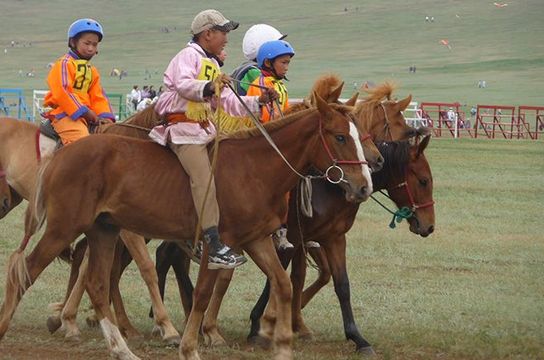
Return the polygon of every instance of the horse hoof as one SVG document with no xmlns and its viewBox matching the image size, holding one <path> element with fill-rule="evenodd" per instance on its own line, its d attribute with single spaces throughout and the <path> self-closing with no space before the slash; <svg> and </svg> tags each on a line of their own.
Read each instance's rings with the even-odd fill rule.
<svg viewBox="0 0 544 360">
<path fill-rule="evenodd" d="M 298 339 L 302 341 L 309 342 L 313 341 L 314 340 L 314 336 L 313 333 L 309 332 L 305 332 L 307 333 L 299 333 L 298 335 Z"/>
<path fill-rule="evenodd" d="M 88 327 L 93 328 L 95 328 L 99 326 L 99 322 L 96 318 L 92 317 L 87 317 L 86 319 L 86 323 Z"/>
<path fill-rule="evenodd" d="M 162 337 L 163 335 L 163 333 L 162 328 L 156 325 L 155 325 L 152 330 L 151 333 L 152 336 L 157 337 Z"/>
<path fill-rule="evenodd" d="M 373 357 L 377 355 L 371 346 L 368 346 L 366 347 L 359 348 L 355 351 L 365 357 Z"/>
<path fill-rule="evenodd" d="M 78 335 L 66 335 L 64 340 L 72 343 L 77 343 L 81 342 L 81 337 Z"/>
<path fill-rule="evenodd" d="M 60 318 L 56 316 L 49 316 L 47 320 L 47 327 L 50 333 L 52 334 L 54 333 L 61 327 L 62 323 Z"/>
<path fill-rule="evenodd" d="M 255 335 L 257 336 L 248 337 L 248 343 L 252 345 L 258 346 L 265 350 L 267 350 L 271 348 L 272 342 L 270 339 L 262 337 L 263 336 Z"/>
<path fill-rule="evenodd" d="M 173 336 L 171 337 L 162 339 L 166 342 L 167 346 L 176 346 L 176 347 L 180 345 L 181 341 L 181 337 L 179 336 Z"/>
</svg>

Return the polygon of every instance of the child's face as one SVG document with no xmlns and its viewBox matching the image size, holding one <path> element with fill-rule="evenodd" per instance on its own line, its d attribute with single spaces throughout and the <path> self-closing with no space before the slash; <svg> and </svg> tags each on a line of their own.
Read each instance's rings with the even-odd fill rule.
<svg viewBox="0 0 544 360">
<path fill-rule="evenodd" d="M 291 60 L 291 56 L 288 54 L 277 57 L 272 64 L 274 70 L 279 77 L 283 77 L 287 74 L 289 66 Z"/>
<path fill-rule="evenodd" d="M 225 47 L 228 42 L 227 36 L 228 32 L 219 31 L 221 30 L 211 29 L 213 30 L 208 30 L 208 34 L 206 34 L 206 50 L 214 55 L 219 56 Z"/>
<path fill-rule="evenodd" d="M 97 53 L 99 41 L 99 38 L 97 34 L 88 32 L 90 33 L 84 33 L 80 36 L 75 45 L 77 53 L 85 59 L 91 59 Z"/>
</svg>

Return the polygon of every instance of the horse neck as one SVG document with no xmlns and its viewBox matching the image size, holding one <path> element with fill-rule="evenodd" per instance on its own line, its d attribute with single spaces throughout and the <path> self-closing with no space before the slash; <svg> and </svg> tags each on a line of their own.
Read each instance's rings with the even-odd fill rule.
<svg viewBox="0 0 544 360">
<path fill-rule="evenodd" d="M 222 142 L 220 146 L 223 150 L 223 161 L 232 163 L 232 159 L 236 158 L 235 171 L 246 172 L 246 178 L 259 176 L 259 188 L 267 189 L 267 196 L 274 197 L 289 192 L 297 183 L 299 176 L 294 172 L 289 167 L 263 136 L 258 136 L 241 141 L 233 139 Z M 270 135 L 276 145 L 292 167 L 302 174 L 307 174 L 318 147 L 319 141 L 319 123 L 315 114 L 301 118 L 272 131 Z M 240 153 L 251 151 L 251 156 L 240 157 Z"/>
</svg>

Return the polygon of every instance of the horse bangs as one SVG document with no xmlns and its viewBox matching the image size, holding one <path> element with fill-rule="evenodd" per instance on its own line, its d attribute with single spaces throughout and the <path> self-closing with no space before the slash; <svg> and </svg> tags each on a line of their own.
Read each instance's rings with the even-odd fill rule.
<svg viewBox="0 0 544 360">
<path fill-rule="evenodd" d="M 384 159 L 384 165 L 382 169 L 379 173 L 384 172 L 390 176 L 397 174 L 404 174 L 407 168 L 409 161 L 410 157 L 409 156 L 410 144 L 408 140 L 403 140 L 401 141 L 381 142 L 377 144 L 377 148 L 382 155 Z"/>
</svg>

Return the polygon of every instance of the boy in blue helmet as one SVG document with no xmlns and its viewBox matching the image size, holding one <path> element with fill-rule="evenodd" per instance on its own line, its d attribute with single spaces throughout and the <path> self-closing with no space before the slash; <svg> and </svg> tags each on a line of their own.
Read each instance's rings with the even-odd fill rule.
<svg viewBox="0 0 544 360">
<path fill-rule="evenodd" d="M 278 101 L 274 103 L 270 103 L 261 105 L 261 121 L 264 123 L 274 120 L 279 119 L 289 106 L 287 89 L 283 81 L 287 73 L 291 59 L 295 54 L 293 47 L 287 42 L 283 40 L 272 40 L 261 45 L 257 53 L 257 64 L 261 74 L 251 84 L 257 86 L 249 86 L 247 93 L 248 96 L 260 96 L 264 88 L 273 88 L 279 95 Z M 276 230 L 272 235 L 275 245 L 279 250 L 294 248 L 287 238 L 287 214 L 286 214 L 279 229 Z M 286 199 L 287 205 L 289 200 L 289 193 L 286 193 Z"/>
<path fill-rule="evenodd" d="M 110 104 L 102 88 L 98 70 L 89 62 L 93 56 L 97 54 L 98 46 L 104 35 L 102 27 L 98 22 L 92 19 L 80 19 L 72 23 L 68 31 L 68 45 L 70 49 L 67 54 L 58 59 L 51 69 L 47 79 L 49 90 L 44 101 L 44 105 L 53 108 L 46 116 L 52 120 L 52 124 L 65 146 L 89 134 L 88 126 L 98 123 L 100 117 L 112 121 L 116 120 Z"/>
</svg>

